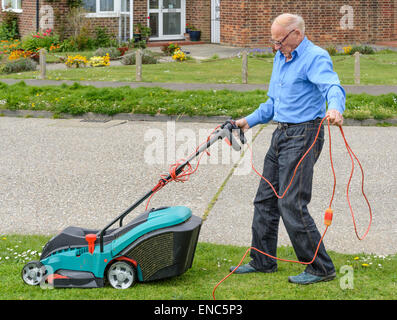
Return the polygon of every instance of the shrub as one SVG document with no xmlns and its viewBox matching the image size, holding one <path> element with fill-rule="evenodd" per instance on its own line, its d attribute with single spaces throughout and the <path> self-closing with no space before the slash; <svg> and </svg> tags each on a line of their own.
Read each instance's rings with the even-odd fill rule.
<svg viewBox="0 0 397 320">
<path fill-rule="evenodd" d="M 94 43 L 95 47 L 99 48 L 104 47 L 109 47 L 111 44 L 111 40 L 106 27 L 97 27 L 95 28 L 95 32 Z"/>
<path fill-rule="evenodd" d="M 335 46 L 331 45 L 330 47 L 329 45 L 326 49 L 326 51 L 330 54 L 328 55 L 332 56 L 336 55 L 338 51 L 337 50 Z"/>
<path fill-rule="evenodd" d="M 138 41 L 133 41 L 131 44 L 133 48 L 138 48 L 145 49 L 147 46 L 147 41 L 145 40 L 140 40 Z"/>
<path fill-rule="evenodd" d="M 157 60 L 154 56 L 152 52 L 148 50 L 144 50 L 143 52 L 142 59 L 142 64 L 156 64 L 157 62 Z M 135 52 L 128 54 L 124 55 L 122 59 L 121 58 L 121 63 L 125 65 L 135 65 L 136 53 Z"/>
<path fill-rule="evenodd" d="M 129 50 L 128 46 L 123 46 L 125 47 L 119 47 L 116 49 L 120 52 L 120 56 L 122 56 Z"/>
<path fill-rule="evenodd" d="M 28 71 L 32 71 L 36 70 L 37 66 L 36 62 L 29 58 L 22 58 L 20 59 L 11 61 L 6 63 L 3 68 L 2 71 L 4 73 L 14 73 Z"/>
<path fill-rule="evenodd" d="M 358 52 L 362 54 L 374 54 L 375 52 L 375 50 L 370 46 L 366 45 L 364 46 L 353 46 L 352 50 L 351 48 L 350 54 L 352 55 L 356 52 Z"/>
<path fill-rule="evenodd" d="M 72 37 L 71 41 L 75 43 L 76 48 L 81 51 L 83 50 L 92 49 L 94 46 L 94 40 L 89 36 L 89 32 L 87 28 L 83 27 L 77 36 Z"/>
<path fill-rule="evenodd" d="M 162 46 L 161 49 L 165 55 L 169 56 L 173 56 L 175 51 L 180 50 L 181 50 L 180 46 L 176 43 L 169 43 L 167 44 Z"/>
<path fill-rule="evenodd" d="M 60 46 L 59 50 L 62 52 L 74 52 L 78 50 L 78 48 L 76 42 L 71 38 L 67 39 L 65 39 L 60 45 Z"/>
<path fill-rule="evenodd" d="M 4 16 L 3 14 L 2 22 L 0 25 L 0 40 L 14 40 L 19 38 L 18 17 L 18 16 L 15 12 L 9 11 L 5 11 Z"/>
<path fill-rule="evenodd" d="M 121 53 L 117 48 L 113 47 L 109 47 L 107 48 L 99 48 L 94 52 L 94 56 L 105 56 L 108 54 L 111 60 L 113 60 L 119 57 L 120 57 Z"/>
<path fill-rule="evenodd" d="M 24 38 L 22 42 L 22 45 L 25 50 L 32 51 L 36 51 L 40 49 L 41 48 L 45 48 L 48 52 L 52 46 L 57 46 L 59 43 L 59 36 L 52 31 L 51 29 L 48 29 L 43 32 L 38 32 Z"/>
</svg>

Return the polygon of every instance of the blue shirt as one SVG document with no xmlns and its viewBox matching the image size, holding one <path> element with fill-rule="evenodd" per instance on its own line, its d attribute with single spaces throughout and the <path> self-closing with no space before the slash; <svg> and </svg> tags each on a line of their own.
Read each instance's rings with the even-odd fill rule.
<svg viewBox="0 0 397 320">
<path fill-rule="evenodd" d="M 338 76 L 333 70 L 332 61 L 327 51 L 315 45 L 305 37 L 299 45 L 292 53 L 292 59 L 286 63 L 285 57 L 279 50 L 274 57 L 273 69 L 268 92 L 268 100 L 260 105 L 254 112 L 246 117 L 249 126 L 252 127 L 260 123 L 266 123 L 272 120 L 279 122 L 296 123 L 306 122 L 318 118 L 324 118 L 326 110 L 326 101 L 328 104 L 328 109 L 336 109 L 342 114 L 345 109 L 345 102 L 346 96 L 345 91 L 341 85 Z"/>
</svg>

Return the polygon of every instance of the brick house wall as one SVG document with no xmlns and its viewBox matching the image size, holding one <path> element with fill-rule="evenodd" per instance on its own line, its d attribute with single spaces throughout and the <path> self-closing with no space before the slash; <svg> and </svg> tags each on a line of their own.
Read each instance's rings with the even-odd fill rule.
<svg viewBox="0 0 397 320">
<path fill-rule="evenodd" d="M 306 33 L 309 38 L 320 45 L 339 44 L 372 43 L 379 41 L 397 40 L 397 0 L 317 0 L 295 1 L 263 0 L 221 0 L 221 43 L 226 45 L 252 47 L 264 47 L 269 46 L 270 28 L 272 20 L 279 14 L 283 12 L 299 13 L 306 21 Z M 211 36 L 211 0 L 186 0 L 186 22 L 193 25 L 201 31 L 201 40 L 210 42 Z M 55 31 L 65 37 L 71 36 L 71 30 L 66 20 L 68 10 L 68 0 L 53 0 L 48 1 L 40 0 L 40 5 L 51 5 L 54 9 Z M 36 0 L 22 0 L 22 6 L 23 12 L 18 14 L 20 32 L 22 36 L 36 31 Z M 89 23 L 89 32 L 92 34 L 96 27 L 106 27 L 109 33 L 118 35 L 118 18 L 86 18 Z M 133 0 L 134 10 L 134 23 L 147 24 L 147 0 Z M 341 6 L 350 5 L 354 11 L 354 29 L 342 29 L 340 23 L 344 14 L 340 12 Z M 0 11 L 0 21 L 4 13 Z"/>
<path fill-rule="evenodd" d="M 54 31 L 62 36 L 60 38 L 66 38 L 72 35 L 72 30 L 67 21 L 67 15 L 70 10 L 68 4 L 68 0 L 46 1 L 40 0 L 40 6 L 50 5 L 53 9 L 54 17 Z M 19 30 L 21 37 L 37 31 L 36 12 L 36 0 L 24 0 L 22 3 L 22 13 L 17 13 Z M 114 35 L 118 35 L 119 19 L 115 17 L 97 17 L 93 18 L 86 18 L 88 30 L 87 29 L 89 35 L 93 35 L 94 31 L 96 27 L 106 27 L 109 34 Z M 134 13 L 134 23 L 145 22 L 147 9 L 146 6 L 146 0 L 135 0 L 133 5 L 137 7 L 137 9 Z M 140 9 L 140 4 L 144 4 L 145 10 Z M 0 12 L 0 23 L 1 19 L 5 12 Z"/>
<path fill-rule="evenodd" d="M 210 42 L 211 40 L 211 5 L 210 0 L 186 0 L 186 22 L 193 26 L 197 29 L 201 31 L 201 41 Z"/>
<path fill-rule="evenodd" d="M 339 44 L 371 43 L 379 41 L 397 40 L 397 0 L 356 0 L 352 1 L 340 0 L 279 1 L 273 0 L 221 0 L 221 43 L 226 44 L 251 47 L 269 46 L 270 31 L 271 23 L 276 16 L 283 12 L 299 13 L 305 20 L 306 24 L 306 33 L 308 38 L 321 45 Z M 340 23 L 343 15 L 340 11 L 341 7 L 347 5 L 353 6 L 354 29 L 342 29 Z"/>
</svg>

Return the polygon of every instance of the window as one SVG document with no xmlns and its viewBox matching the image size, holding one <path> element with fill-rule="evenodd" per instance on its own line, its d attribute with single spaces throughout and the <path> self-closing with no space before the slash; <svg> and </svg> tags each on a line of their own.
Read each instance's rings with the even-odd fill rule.
<svg viewBox="0 0 397 320">
<path fill-rule="evenodd" d="M 130 10 L 130 0 L 121 0 L 121 12 L 129 12 Z"/>
<path fill-rule="evenodd" d="M 4 10 L 8 10 L 16 12 L 22 12 L 22 0 L 3 0 L 2 3 L 2 9 Z"/>
<path fill-rule="evenodd" d="M 83 7 L 87 12 L 91 13 L 95 13 L 96 11 L 96 0 L 84 0 L 83 3 Z"/>
<path fill-rule="evenodd" d="M 119 13 L 129 13 L 130 9 L 130 0 L 120 0 L 122 1 L 114 0 L 82 0 L 82 5 L 84 9 L 88 12 L 87 17 L 115 17 Z M 6 0 L 9 1 L 11 0 Z"/>
<path fill-rule="evenodd" d="M 113 12 L 114 10 L 114 0 L 100 0 L 100 11 L 103 12 L 109 12 L 107 11 Z"/>
</svg>

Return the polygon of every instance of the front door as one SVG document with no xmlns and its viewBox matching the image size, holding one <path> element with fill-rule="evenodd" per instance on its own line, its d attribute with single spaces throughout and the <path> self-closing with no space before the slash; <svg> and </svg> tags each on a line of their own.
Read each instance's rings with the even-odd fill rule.
<svg viewBox="0 0 397 320">
<path fill-rule="evenodd" d="M 184 38 L 185 24 L 185 14 L 186 0 L 148 0 L 149 24 L 151 31 L 151 40 L 175 40 Z"/>
</svg>

